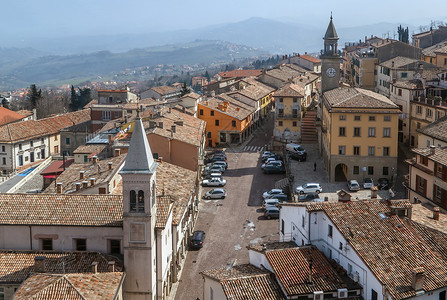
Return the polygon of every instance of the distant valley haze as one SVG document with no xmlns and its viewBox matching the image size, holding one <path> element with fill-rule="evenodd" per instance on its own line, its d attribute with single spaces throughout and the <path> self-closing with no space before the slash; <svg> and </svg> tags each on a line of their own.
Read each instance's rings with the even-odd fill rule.
<svg viewBox="0 0 447 300">
<path fill-rule="evenodd" d="M 322 47 L 322 39 L 332 12 L 336 29 L 340 38 L 339 47 L 343 47 L 345 42 L 353 42 L 371 35 L 394 38 L 399 25 L 409 28 L 410 34 L 419 32 L 422 25 L 427 29 L 432 21 L 447 22 L 447 1 L 438 2 L 436 8 L 413 1 L 337 1 L 323 0 L 316 2 L 292 0 L 263 1 L 245 0 L 220 2 L 197 0 L 186 1 L 174 0 L 167 1 L 127 0 L 74 0 L 68 1 L 46 0 L 21 0 L 2 3 L 0 42 L 0 90 L 33 83 L 66 82 L 73 78 L 101 76 L 106 72 L 119 72 L 122 68 L 144 66 L 152 64 L 182 64 L 181 57 L 185 57 L 185 63 L 208 63 L 214 59 L 223 62 L 238 58 L 310 52 L 317 53 Z M 87 65 L 89 70 L 82 71 Z"/>
</svg>

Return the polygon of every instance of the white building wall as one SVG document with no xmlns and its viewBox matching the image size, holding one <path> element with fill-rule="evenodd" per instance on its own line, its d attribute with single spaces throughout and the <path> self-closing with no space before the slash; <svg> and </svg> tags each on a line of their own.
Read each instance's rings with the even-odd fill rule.
<svg viewBox="0 0 447 300">
<path fill-rule="evenodd" d="M 335 260 L 345 269 L 349 272 L 351 277 L 359 282 L 363 288 L 363 295 L 364 299 L 371 299 L 372 288 L 377 292 L 380 298 L 382 294 L 382 286 L 365 264 L 355 252 L 323 211 L 313 212 L 308 212 L 304 206 L 283 206 L 280 211 L 280 225 L 284 219 L 284 234 L 280 233 L 282 238 L 286 241 L 294 240 L 300 246 L 303 239 L 306 245 L 309 232 L 309 223 L 310 227 L 311 244 L 317 246 L 320 251 L 327 257 Z M 330 224 L 332 227 L 332 237 L 328 236 Z M 340 249 L 340 243 L 342 243 L 342 249 Z M 252 264 L 252 258 L 250 255 L 250 261 Z M 304 227 L 302 226 L 304 216 Z"/>
<path fill-rule="evenodd" d="M 25 225 L 9 226 L 4 225 L 0 227 L 0 249 L 30 250 L 42 250 L 41 238 L 49 238 L 53 239 L 53 249 L 57 250 L 72 251 L 76 250 L 74 239 L 87 239 L 87 251 L 96 251 L 105 253 L 109 253 L 109 239 L 122 240 L 123 236 L 123 231 L 122 227 L 105 227 L 61 226 L 23 226 Z M 120 253 L 123 253 L 122 248 Z"/>
<path fill-rule="evenodd" d="M 249 258 L 250 264 L 260 269 L 267 269 L 272 272 L 273 272 L 273 269 L 269 263 L 265 255 L 264 254 L 257 251 L 251 250 L 249 250 Z"/>
<path fill-rule="evenodd" d="M 222 288 L 221 284 L 217 281 L 208 277 L 204 276 L 203 298 L 205 300 L 227 300 L 227 298 Z"/>
</svg>

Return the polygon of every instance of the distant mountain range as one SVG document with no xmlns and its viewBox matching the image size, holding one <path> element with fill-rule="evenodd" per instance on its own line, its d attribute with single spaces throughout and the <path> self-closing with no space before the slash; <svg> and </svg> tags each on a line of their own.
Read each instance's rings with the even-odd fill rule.
<svg viewBox="0 0 447 300">
<path fill-rule="evenodd" d="M 0 90 L 5 90 L 28 86 L 32 83 L 43 85 L 58 83 L 71 83 L 81 80 L 90 80 L 114 74 L 127 69 L 131 69 L 162 64 L 183 65 L 190 65 L 201 64 L 208 65 L 214 63 L 229 63 L 238 59 L 265 57 L 268 52 L 254 48 L 221 41 L 197 40 L 193 42 L 130 50 L 125 52 L 115 53 L 108 51 L 101 51 L 87 54 L 65 55 L 52 55 L 40 56 L 39 52 L 28 49 L 0 49 L 0 56 L 2 60 L 0 64 Z M 23 53 L 19 59 L 13 55 L 14 51 Z M 9 54 L 9 59 L 5 56 Z"/>
<path fill-rule="evenodd" d="M 251 18 L 240 22 L 209 26 L 197 29 L 153 32 L 145 34 L 110 35 L 90 36 L 72 36 L 56 38 L 30 38 L 26 40 L 21 40 L 11 44 L 15 47 L 30 47 L 47 53 L 63 55 L 97 52 L 105 50 L 113 52 L 122 52 L 137 48 L 143 48 L 171 44 L 187 43 L 198 39 L 203 40 L 219 40 L 263 49 L 274 54 L 285 54 L 295 52 L 318 52 L 322 47 L 322 38 L 325 32 L 327 24 L 300 24 L 278 21 L 262 18 Z M 388 34 L 391 39 L 397 31 L 398 23 L 378 23 L 358 27 L 336 28 L 340 39 L 340 45 L 362 39 L 366 36 L 375 35 L 382 37 Z M 411 32 L 417 28 L 409 26 Z M 401 24 L 405 27 L 409 25 Z"/>
<path fill-rule="evenodd" d="M 285 54 L 309 52 L 319 52 L 323 43 L 322 38 L 325 32 L 327 24 L 311 25 L 276 21 L 260 18 L 252 18 L 241 22 L 210 26 L 197 29 L 141 34 L 52 38 L 38 38 L 19 41 L 14 48 L 0 48 L 0 90 L 26 86 L 32 83 L 68 82 L 76 78 L 90 78 L 120 71 L 124 69 L 157 64 L 206 64 L 218 61 L 229 62 L 234 58 L 252 57 L 271 54 Z M 360 27 L 336 28 L 340 38 L 339 47 L 343 47 L 345 42 L 353 42 L 371 35 L 382 37 L 386 35 L 393 38 L 399 24 L 389 23 L 380 23 Z M 410 26 L 410 32 L 416 29 Z"/>
</svg>

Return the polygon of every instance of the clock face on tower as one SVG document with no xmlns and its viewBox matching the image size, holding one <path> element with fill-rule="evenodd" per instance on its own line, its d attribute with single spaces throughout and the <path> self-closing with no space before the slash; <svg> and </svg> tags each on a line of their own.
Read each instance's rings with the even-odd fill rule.
<svg viewBox="0 0 447 300">
<path fill-rule="evenodd" d="M 327 76 L 332 78 L 333 77 L 336 75 L 336 71 L 335 69 L 331 67 L 332 68 L 328 68 L 326 71 Z"/>
</svg>

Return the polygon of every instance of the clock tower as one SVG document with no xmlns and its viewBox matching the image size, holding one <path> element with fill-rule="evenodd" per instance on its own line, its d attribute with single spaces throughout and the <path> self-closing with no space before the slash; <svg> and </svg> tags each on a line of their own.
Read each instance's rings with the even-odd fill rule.
<svg viewBox="0 0 447 300">
<path fill-rule="evenodd" d="M 324 38 L 324 48 L 320 57 L 322 61 L 322 72 L 321 70 L 322 77 L 321 92 L 323 93 L 329 90 L 339 87 L 340 73 L 340 58 L 337 47 L 338 41 L 338 36 L 335 29 L 332 19 L 332 13 L 331 15 L 330 22 L 326 31 Z"/>
</svg>

